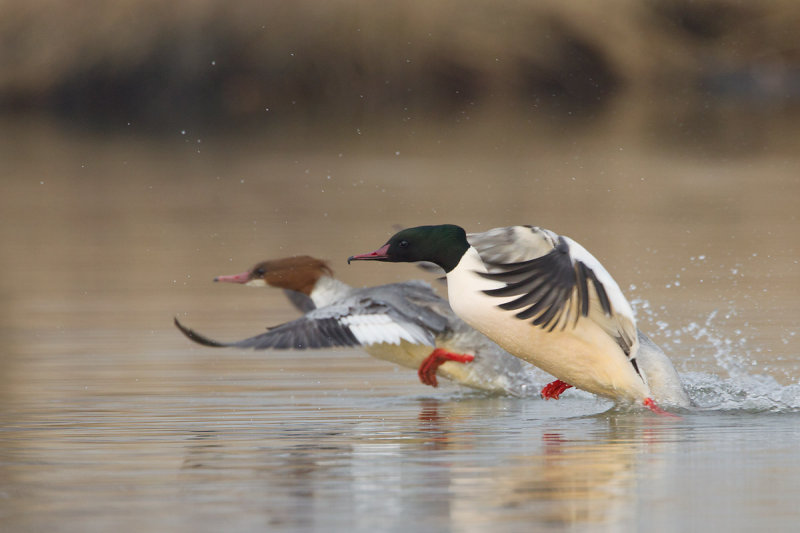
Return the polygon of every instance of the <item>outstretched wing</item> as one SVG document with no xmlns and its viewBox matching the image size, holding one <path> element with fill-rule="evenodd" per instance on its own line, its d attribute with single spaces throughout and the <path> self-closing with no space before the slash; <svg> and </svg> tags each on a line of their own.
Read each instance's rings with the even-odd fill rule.
<svg viewBox="0 0 800 533">
<path fill-rule="evenodd" d="M 186 327 L 175 318 L 174 322 L 177 328 L 188 338 L 199 344 L 214 347 L 232 347 L 262 349 L 303 349 L 333 347 L 355 346 L 360 344 L 358 340 L 348 329 L 342 327 L 335 319 L 308 320 L 304 317 L 294 321 L 286 323 L 271 329 L 265 333 L 234 342 L 223 342 L 214 340 Z"/>
<path fill-rule="evenodd" d="M 430 310 L 426 310 L 432 320 L 423 320 L 424 314 L 416 312 L 417 319 L 409 319 L 410 312 L 387 301 L 356 292 L 353 296 L 341 302 L 312 310 L 302 317 L 269 329 L 264 333 L 235 342 L 222 342 L 211 339 L 184 326 L 175 318 L 175 326 L 190 339 L 200 344 L 215 347 L 234 347 L 260 349 L 304 349 L 357 346 L 385 343 L 390 344 L 399 344 L 403 341 L 430 346 L 434 345 L 435 336 L 442 327 L 435 319 L 445 320 Z M 407 302 L 406 307 L 413 304 Z"/>
<path fill-rule="evenodd" d="M 598 261 L 585 249 L 567 237 L 557 235 L 549 252 L 529 260 L 507 263 L 487 261 L 490 272 L 479 274 L 483 277 L 505 283 L 503 287 L 484 291 L 487 295 L 506 300 L 498 306 L 506 310 L 519 310 L 515 317 L 525 320 L 531 319 L 532 324 L 549 332 L 559 328 L 575 327 L 582 317 L 592 320 L 616 340 L 626 355 L 634 357 L 637 344 L 636 327 L 630 306 L 616 283 Z"/>
</svg>

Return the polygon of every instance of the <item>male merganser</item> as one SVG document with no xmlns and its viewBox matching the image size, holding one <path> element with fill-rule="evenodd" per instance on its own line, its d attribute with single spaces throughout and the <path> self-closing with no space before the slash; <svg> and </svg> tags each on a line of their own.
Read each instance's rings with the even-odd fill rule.
<svg viewBox="0 0 800 533">
<path fill-rule="evenodd" d="M 226 346 L 260 349 L 298 349 L 352 346 L 360 346 L 372 356 L 417 370 L 422 383 L 437 387 L 437 375 L 476 389 L 524 395 L 530 386 L 530 368 L 466 324 L 453 313 L 447 301 L 437 295 L 429 285 L 421 280 L 362 288 L 354 288 L 334 278 L 331 268 L 323 261 L 307 255 L 261 262 L 246 272 L 231 276 L 218 276 L 215 281 L 239 283 L 251 286 L 269 286 L 283 288 L 292 303 L 306 314 L 300 318 L 269 329 L 266 333 L 235 342 L 219 342 L 208 338 L 182 325 L 176 318 L 174 323 L 188 338 L 203 345 L 219 347 Z"/>
<path fill-rule="evenodd" d="M 689 406 L 689 400 L 671 363 L 655 344 L 638 331 L 632 310 L 616 282 L 594 256 L 570 238 L 534 226 L 511 226 L 468 235 L 459 225 L 417 226 L 399 232 L 375 252 L 353 256 L 348 259 L 400 262 L 431 261 L 445 270 L 451 307 L 460 317 L 511 353 L 541 368 L 559 379 L 543 389 L 542 396 L 555 398 L 570 385 L 623 403 L 640 403 L 657 412 L 663 412 L 654 401 L 680 407 Z"/>
</svg>

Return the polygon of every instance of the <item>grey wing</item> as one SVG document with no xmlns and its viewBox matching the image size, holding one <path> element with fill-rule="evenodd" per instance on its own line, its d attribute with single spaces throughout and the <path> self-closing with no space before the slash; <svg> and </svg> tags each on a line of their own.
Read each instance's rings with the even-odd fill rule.
<svg viewBox="0 0 800 533">
<path fill-rule="evenodd" d="M 188 338 L 199 344 L 214 347 L 231 347 L 261 349 L 305 349 L 356 346 L 361 344 L 347 325 L 332 317 L 313 319 L 307 315 L 300 318 L 275 327 L 264 333 L 238 341 L 230 342 L 222 342 L 211 339 L 184 326 L 175 318 L 175 326 Z"/>
<path fill-rule="evenodd" d="M 493 228 L 485 232 L 468 234 L 467 238 L 470 245 L 476 249 L 485 263 L 494 264 L 506 264 L 520 262 L 539 257 L 549 252 L 557 243 L 559 236 L 550 230 L 528 225 Z"/>
<path fill-rule="evenodd" d="M 398 322 L 412 324 L 427 331 L 432 337 L 448 329 L 449 316 L 453 314 L 448 302 L 437 294 L 428 283 L 418 280 L 413 280 L 400 283 L 383 285 L 354 291 L 353 298 L 362 298 L 360 306 L 371 305 L 383 308 L 386 313 Z"/>
<path fill-rule="evenodd" d="M 300 349 L 357 346 L 385 343 L 398 344 L 402 341 L 430 346 L 434 345 L 436 334 L 446 326 L 445 319 L 431 310 L 414 303 L 411 298 L 426 294 L 413 286 L 404 291 L 392 286 L 382 286 L 383 290 L 366 289 L 353 291 L 347 298 L 330 305 L 312 310 L 302 317 L 269 329 L 266 333 L 234 342 L 220 342 L 204 336 L 182 325 L 176 318 L 174 325 L 190 339 L 200 344 L 217 347 L 234 347 L 260 349 Z"/>
</svg>

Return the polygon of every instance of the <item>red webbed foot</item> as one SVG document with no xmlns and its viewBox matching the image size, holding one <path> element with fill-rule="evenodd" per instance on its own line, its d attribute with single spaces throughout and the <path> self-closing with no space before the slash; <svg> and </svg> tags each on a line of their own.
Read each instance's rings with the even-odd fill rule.
<svg viewBox="0 0 800 533">
<path fill-rule="evenodd" d="M 545 399 L 558 399 L 561 393 L 573 386 L 569 384 L 560 380 L 555 380 L 544 387 L 541 391 L 541 397 Z"/>
<path fill-rule="evenodd" d="M 680 416 L 666 411 L 657 406 L 653 399 L 648 397 L 643 402 L 644 405 L 652 411 L 658 414 L 663 416 L 667 416 L 677 418 L 681 418 Z"/>
<path fill-rule="evenodd" d="M 418 370 L 420 381 L 424 384 L 434 387 L 438 387 L 438 382 L 436 376 L 437 369 L 444 363 L 448 361 L 452 361 L 462 363 L 468 363 L 474 360 L 474 355 L 452 353 L 440 348 L 436 348 L 421 364 Z"/>
</svg>

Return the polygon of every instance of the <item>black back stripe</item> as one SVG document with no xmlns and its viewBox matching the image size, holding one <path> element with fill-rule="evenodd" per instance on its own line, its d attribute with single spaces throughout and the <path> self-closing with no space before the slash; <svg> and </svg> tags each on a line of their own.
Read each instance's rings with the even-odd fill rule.
<svg viewBox="0 0 800 533">
<path fill-rule="evenodd" d="M 637 361 L 634 359 L 630 359 L 630 361 L 634 368 L 637 374 L 641 377 L 642 377 L 641 373 L 638 366 Z M 629 355 L 629 349 L 627 353 L 626 351 L 626 355 Z"/>
<path fill-rule="evenodd" d="M 588 316 L 589 308 L 589 298 L 587 282 L 587 272 L 588 268 L 581 262 L 577 263 L 575 268 L 576 276 L 576 285 L 578 293 L 578 297 L 580 302 L 580 312 L 578 316 L 576 316 L 576 324 L 579 316 Z"/>
<path fill-rule="evenodd" d="M 630 355 L 630 351 L 631 345 L 621 334 L 617 336 L 616 335 L 615 339 L 620 347 L 624 352 L 626 355 Z"/>
<path fill-rule="evenodd" d="M 600 281 L 597 278 L 593 271 L 587 267 L 587 277 L 592 280 L 594 287 L 602 308 L 605 314 L 609 316 L 613 314 L 611 305 L 604 287 Z"/>
</svg>

